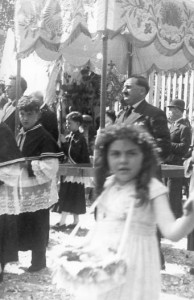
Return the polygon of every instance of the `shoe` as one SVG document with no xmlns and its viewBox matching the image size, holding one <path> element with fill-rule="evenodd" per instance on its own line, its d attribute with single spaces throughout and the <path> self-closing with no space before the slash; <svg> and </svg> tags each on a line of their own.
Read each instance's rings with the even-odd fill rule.
<svg viewBox="0 0 194 300">
<path fill-rule="evenodd" d="M 68 226 L 65 224 L 61 225 L 58 227 L 59 232 L 60 231 L 63 230 L 61 231 L 66 230 L 68 229 Z"/>
<path fill-rule="evenodd" d="M 43 265 L 35 266 L 32 265 L 26 270 L 31 273 L 33 272 L 37 272 L 45 268 L 46 268 L 46 264 L 41 264 Z"/>
<path fill-rule="evenodd" d="M 53 228 L 58 228 L 60 225 L 59 221 L 57 224 L 56 222 L 56 224 L 51 227 Z"/>
<path fill-rule="evenodd" d="M 161 270 L 165 271 L 166 269 L 165 263 L 161 265 Z"/>
<path fill-rule="evenodd" d="M 194 275 L 194 268 L 192 266 L 189 271 L 190 274 L 193 275 Z"/>
<path fill-rule="evenodd" d="M 67 225 L 66 224 L 60 225 L 60 223 L 55 223 L 57 224 L 52 227 L 54 230 L 60 230 L 63 229 L 61 230 L 66 229 Z"/>
<path fill-rule="evenodd" d="M 67 227 L 66 225 L 67 229 L 73 229 L 78 225 L 76 224 L 69 224 Z"/>
</svg>

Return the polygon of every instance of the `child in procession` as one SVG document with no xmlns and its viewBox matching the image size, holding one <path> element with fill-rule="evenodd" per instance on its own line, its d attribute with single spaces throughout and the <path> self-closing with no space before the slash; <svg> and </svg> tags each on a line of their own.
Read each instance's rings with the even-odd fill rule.
<svg viewBox="0 0 194 300">
<path fill-rule="evenodd" d="M 61 229 L 72 229 L 79 223 L 79 214 L 85 214 L 86 210 L 85 191 L 84 181 L 88 179 L 78 176 L 66 176 L 60 186 L 59 195 L 59 212 L 61 213 L 61 217 L 60 222 L 55 226 Z M 84 136 L 79 130 L 83 122 L 83 118 L 81 114 L 77 111 L 73 111 L 66 116 L 66 123 L 67 129 L 70 133 L 65 137 L 61 141 L 61 148 L 67 158 L 67 162 L 71 164 L 77 164 L 90 163 L 88 149 L 86 141 Z M 67 217 L 69 214 L 73 214 L 73 223 L 67 225 Z"/>
<path fill-rule="evenodd" d="M 28 269 L 29 272 L 36 272 L 46 267 L 46 247 L 48 242 L 49 230 L 49 208 L 57 202 L 58 198 L 56 180 L 56 176 L 59 164 L 59 158 L 63 156 L 63 155 L 54 139 L 43 127 L 39 122 L 40 116 L 40 101 L 33 95 L 29 96 L 23 96 L 18 102 L 19 117 L 22 127 L 17 137 L 17 143 L 21 152 L 23 157 L 28 158 L 26 162 L 26 167 L 22 173 L 20 180 L 20 197 L 25 199 L 25 212 L 19 214 L 18 219 L 18 228 L 19 250 L 23 251 L 32 250 L 32 258 L 30 267 Z"/>
<path fill-rule="evenodd" d="M 176 221 L 169 205 L 167 188 L 157 179 L 153 177 L 159 162 L 158 150 L 155 145 L 153 138 L 139 126 L 135 126 L 113 125 L 101 130 L 96 146 L 98 151 L 95 160 L 95 171 L 97 203 L 98 207 L 97 214 L 97 219 L 94 227 L 82 246 L 77 248 L 77 255 L 74 260 L 72 257 L 64 261 L 63 258 L 64 252 L 59 259 L 60 264 L 59 273 L 56 272 L 57 279 L 64 287 L 70 277 L 67 275 L 72 265 L 73 275 L 76 288 L 78 274 L 80 285 L 85 279 L 85 292 L 76 294 L 76 299 L 94 300 L 157 300 L 160 296 L 160 260 L 157 237 L 157 225 L 164 237 L 173 241 L 177 241 L 187 235 L 194 228 L 194 199 L 189 199 L 184 208 L 184 215 Z M 93 263 L 95 255 L 100 254 L 104 259 L 113 253 L 117 253 L 118 249 L 121 245 L 122 239 L 122 249 L 120 249 L 122 259 L 126 262 L 127 268 L 125 276 L 125 281 L 118 285 L 112 285 L 112 289 L 106 291 L 100 288 L 91 293 L 90 285 L 91 283 L 89 275 L 87 280 L 87 268 L 85 267 L 89 260 Z M 98 286 L 98 280 L 95 276 L 96 286 Z M 78 272 L 74 271 L 77 266 Z M 91 253 L 86 256 L 87 251 Z M 85 257 L 90 257 L 87 261 Z M 83 264 L 83 271 L 81 267 Z"/>
</svg>

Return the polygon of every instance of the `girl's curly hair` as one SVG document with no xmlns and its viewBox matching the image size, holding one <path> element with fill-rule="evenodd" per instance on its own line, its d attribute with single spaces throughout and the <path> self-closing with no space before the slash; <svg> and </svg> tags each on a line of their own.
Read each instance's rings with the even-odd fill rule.
<svg viewBox="0 0 194 300">
<path fill-rule="evenodd" d="M 152 136 L 140 126 L 134 125 L 113 125 L 101 130 L 100 134 L 97 138 L 96 145 L 96 156 L 94 166 L 95 164 L 95 196 L 101 195 L 106 178 L 110 175 L 107 157 L 109 147 L 114 141 L 119 140 L 127 139 L 138 145 L 143 153 L 143 160 L 142 167 L 136 181 L 136 187 L 137 197 L 140 201 L 140 205 L 141 204 L 147 203 L 149 197 L 148 186 L 149 182 L 156 172 L 158 166 L 160 161 L 159 160 L 158 150 Z"/>
</svg>

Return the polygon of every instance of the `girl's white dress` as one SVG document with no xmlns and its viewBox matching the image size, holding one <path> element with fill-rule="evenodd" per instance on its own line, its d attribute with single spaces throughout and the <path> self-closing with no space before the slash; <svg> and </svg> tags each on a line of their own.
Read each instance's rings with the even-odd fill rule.
<svg viewBox="0 0 194 300">
<path fill-rule="evenodd" d="M 88 285 L 88 294 L 86 289 L 86 293 L 76 295 L 76 299 L 93 300 L 148 300 L 155 300 L 159 299 L 160 291 L 160 263 L 158 243 L 156 235 L 156 223 L 153 206 L 153 199 L 160 195 L 167 193 L 167 188 L 157 179 L 153 178 L 150 183 L 149 190 L 149 202 L 147 205 L 139 206 L 136 197 L 135 187 L 133 182 L 124 186 L 109 183 L 99 198 L 98 211 L 98 216 L 96 224 L 93 230 L 88 243 L 90 251 L 92 249 L 93 253 L 99 253 L 106 258 L 107 253 L 107 249 L 118 249 L 122 236 L 128 211 L 132 203 L 134 203 L 132 216 L 122 252 L 122 257 L 126 260 L 128 268 L 125 282 L 110 291 L 96 294 L 91 292 Z M 66 268 L 65 263 L 63 268 Z"/>
</svg>

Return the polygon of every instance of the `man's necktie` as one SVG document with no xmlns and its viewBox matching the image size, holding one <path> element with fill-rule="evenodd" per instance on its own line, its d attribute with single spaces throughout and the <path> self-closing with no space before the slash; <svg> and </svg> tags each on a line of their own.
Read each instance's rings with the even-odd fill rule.
<svg viewBox="0 0 194 300">
<path fill-rule="evenodd" d="M 126 110 L 124 116 L 124 120 L 128 118 L 128 117 L 132 112 L 134 108 L 133 106 L 129 106 Z"/>
</svg>

